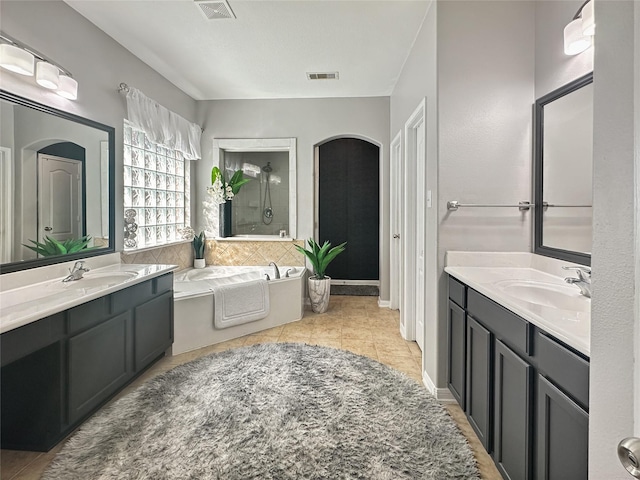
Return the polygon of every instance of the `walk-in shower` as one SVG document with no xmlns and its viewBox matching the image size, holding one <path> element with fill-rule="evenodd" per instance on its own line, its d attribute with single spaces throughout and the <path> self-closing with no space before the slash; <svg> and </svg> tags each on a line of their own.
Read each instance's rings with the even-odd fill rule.
<svg viewBox="0 0 640 480">
<path fill-rule="evenodd" d="M 227 178 L 239 169 L 243 170 L 245 177 L 252 179 L 242 187 L 232 202 L 232 221 L 231 232 L 233 236 L 242 235 L 272 235 L 279 236 L 281 231 L 289 232 L 289 187 L 290 183 L 289 174 L 289 152 L 225 152 L 224 162 Z"/>
</svg>

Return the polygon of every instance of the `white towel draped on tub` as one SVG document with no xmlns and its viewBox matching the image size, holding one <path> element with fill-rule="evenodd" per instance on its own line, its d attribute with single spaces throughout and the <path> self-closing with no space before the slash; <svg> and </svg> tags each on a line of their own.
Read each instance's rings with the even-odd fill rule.
<svg viewBox="0 0 640 480">
<path fill-rule="evenodd" d="M 268 315 L 270 310 L 269 295 L 269 288 L 266 280 L 262 279 L 240 283 L 235 283 L 213 287 L 214 303 L 214 324 L 216 328 L 221 329 L 262 319 Z"/>
</svg>

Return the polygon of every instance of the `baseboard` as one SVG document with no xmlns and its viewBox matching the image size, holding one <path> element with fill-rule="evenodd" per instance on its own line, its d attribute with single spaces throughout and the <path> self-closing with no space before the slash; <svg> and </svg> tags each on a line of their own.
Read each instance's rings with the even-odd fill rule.
<svg viewBox="0 0 640 480">
<path fill-rule="evenodd" d="M 428 391 L 442 404 L 452 404 L 457 402 L 451 393 L 448 388 L 437 388 L 427 373 L 423 371 L 423 382 Z"/>
<path fill-rule="evenodd" d="M 390 308 L 390 301 L 386 300 L 382 300 L 379 296 L 378 298 L 378 306 L 381 308 Z"/>
</svg>

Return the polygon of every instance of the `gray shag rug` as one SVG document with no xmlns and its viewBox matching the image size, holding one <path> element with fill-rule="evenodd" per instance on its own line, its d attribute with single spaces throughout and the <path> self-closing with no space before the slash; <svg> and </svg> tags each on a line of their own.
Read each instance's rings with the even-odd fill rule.
<svg viewBox="0 0 640 480">
<path fill-rule="evenodd" d="M 443 407 L 421 386 L 401 373 L 368 358 L 330 348 L 300 344 L 266 344 L 236 349 L 207 356 L 175 368 L 147 382 L 136 390 L 101 410 L 82 426 L 53 461 L 43 478 L 49 480 L 154 479 L 242 480 L 253 479 L 438 479 L 478 480 L 479 476 L 472 453 L 465 439 Z"/>
</svg>

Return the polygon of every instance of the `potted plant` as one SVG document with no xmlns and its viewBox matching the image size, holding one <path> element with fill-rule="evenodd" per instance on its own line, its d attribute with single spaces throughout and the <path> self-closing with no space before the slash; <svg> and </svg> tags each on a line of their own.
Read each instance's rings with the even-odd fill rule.
<svg viewBox="0 0 640 480">
<path fill-rule="evenodd" d="M 86 247 L 91 241 L 91 236 L 87 235 L 80 238 L 72 238 L 60 241 L 45 235 L 44 242 L 37 242 L 39 241 L 28 239 L 34 246 L 23 244 L 22 245 L 43 257 L 68 254 L 79 252 L 81 250 L 89 250 L 96 247 Z"/>
<path fill-rule="evenodd" d="M 309 294 L 312 310 L 316 313 L 323 313 L 327 311 L 329 304 L 331 278 L 325 275 L 326 268 L 333 259 L 345 250 L 346 241 L 335 247 L 331 248 L 331 242 L 325 241 L 321 248 L 311 237 L 307 242 L 310 249 L 308 250 L 300 246 L 296 245 L 296 249 L 308 258 L 313 268 L 314 274 L 308 280 Z"/>
<path fill-rule="evenodd" d="M 205 248 L 205 242 L 206 238 L 203 230 L 198 236 L 194 235 L 192 242 L 193 247 L 194 251 L 194 268 L 200 269 L 205 267 L 205 260 L 204 256 Z"/>
</svg>

